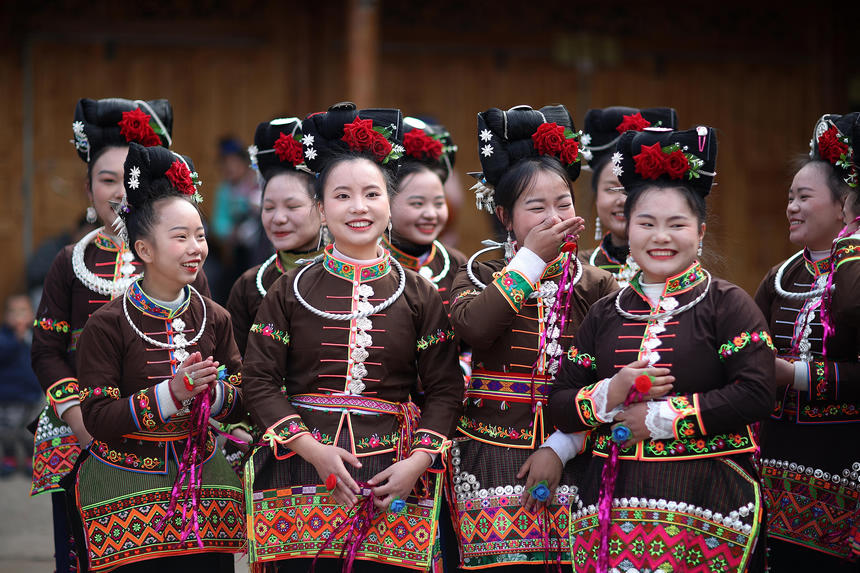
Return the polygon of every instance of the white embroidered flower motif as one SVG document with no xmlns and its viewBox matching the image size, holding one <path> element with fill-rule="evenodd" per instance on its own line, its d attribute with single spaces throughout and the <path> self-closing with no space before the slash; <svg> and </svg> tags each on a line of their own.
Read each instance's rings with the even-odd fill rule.
<svg viewBox="0 0 860 573">
<path fill-rule="evenodd" d="M 481 148 L 481 152 L 484 157 L 489 157 L 493 155 L 494 149 L 492 145 L 491 144 L 487 144 Z"/>
<path fill-rule="evenodd" d="M 492 137 L 492 134 L 490 130 L 486 129 L 483 129 L 479 135 L 481 141 L 485 142 L 485 143 L 490 141 Z"/>
<path fill-rule="evenodd" d="M 311 147 L 314 145 L 314 136 L 309 134 L 302 136 L 302 138 L 301 143 L 306 146 Z"/>
<path fill-rule="evenodd" d="M 128 184 L 128 188 L 136 190 L 139 186 L 139 179 L 141 172 L 139 166 L 133 166 L 130 171 L 130 174 Z"/>
<path fill-rule="evenodd" d="M 589 146 L 592 138 L 590 134 L 586 133 L 582 134 L 582 135 L 580 140 L 583 146 Z"/>
<path fill-rule="evenodd" d="M 307 148 L 304 153 L 307 160 L 314 160 L 317 156 L 317 154 L 316 150 L 312 148 Z"/>
</svg>

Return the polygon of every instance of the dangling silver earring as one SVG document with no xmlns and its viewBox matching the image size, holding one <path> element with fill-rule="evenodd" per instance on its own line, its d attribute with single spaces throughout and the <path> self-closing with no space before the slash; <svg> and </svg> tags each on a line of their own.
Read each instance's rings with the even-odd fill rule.
<svg viewBox="0 0 860 573">
<path fill-rule="evenodd" d="M 597 217 L 595 223 L 595 229 L 594 238 L 596 241 L 600 241 L 603 238 L 601 222 L 599 218 L 600 217 Z"/>
<path fill-rule="evenodd" d="M 86 208 L 86 212 L 86 216 L 85 216 L 87 223 L 94 224 L 97 220 L 97 215 L 96 211 L 92 205 Z"/>
<path fill-rule="evenodd" d="M 393 245 L 391 238 L 392 227 L 392 223 L 390 218 L 389 220 L 388 227 L 387 226 L 388 234 L 388 244 Z"/>
<path fill-rule="evenodd" d="M 697 250 L 697 256 L 701 257 L 702 255 L 702 251 L 703 245 L 701 239 Z"/>
<path fill-rule="evenodd" d="M 316 250 L 318 251 L 322 248 L 324 240 L 325 226 L 324 224 L 321 224 L 319 230 L 319 234 L 318 245 Z"/>
<path fill-rule="evenodd" d="M 505 254 L 505 259 L 508 260 L 512 259 L 514 255 L 514 242 L 511 236 L 510 229 L 507 233 L 506 239 L 503 245 Z"/>
</svg>

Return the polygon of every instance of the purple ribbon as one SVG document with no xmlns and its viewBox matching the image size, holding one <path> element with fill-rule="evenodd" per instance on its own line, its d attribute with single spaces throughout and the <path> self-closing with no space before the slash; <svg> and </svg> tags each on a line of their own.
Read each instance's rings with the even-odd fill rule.
<svg viewBox="0 0 860 573">
<path fill-rule="evenodd" d="M 354 507 L 349 515 L 331 534 L 314 558 L 308 573 L 314 573 L 316 563 L 324 551 L 330 548 L 338 536 L 345 531 L 347 532 L 339 558 L 344 560 L 342 571 L 346 573 L 351 573 L 354 562 L 361 545 L 371 530 L 373 521 L 379 512 L 374 505 L 375 496 L 372 491 L 373 486 L 364 482 L 358 482 L 359 487 L 367 493 L 362 501 Z"/>
</svg>

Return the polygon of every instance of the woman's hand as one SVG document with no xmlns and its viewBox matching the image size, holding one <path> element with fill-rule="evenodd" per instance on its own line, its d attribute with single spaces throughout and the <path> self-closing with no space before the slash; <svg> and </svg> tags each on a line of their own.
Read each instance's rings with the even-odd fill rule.
<svg viewBox="0 0 860 573">
<path fill-rule="evenodd" d="M 793 386 L 794 382 L 794 375 L 795 371 L 794 364 L 777 356 L 775 359 L 775 379 L 777 387 Z"/>
<path fill-rule="evenodd" d="M 91 442 L 93 438 L 86 429 L 83 421 L 81 409 L 79 405 L 68 408 L 63 414 L 62 419 L 72 430 L 80 446 L 84 448 Z"/>
<path fill-rule="evenodd" d="M 522 245 L 536 254 L 544 261 L 548 263 L 558 256 L 560 247 L 569 235 L 578 238 L 579 233 L 584 229 L 584 219 L 580 217 L 574 217 L 562 220 L 556 216 L 547 218 L 540 224 L 530 230 L 523 241 Z"/>
<path fill-rule="evenodd" d="M 626 409 L 615 416 L 615 421 L 624 424 L 631 432 L 631 437 L 620 446 L 626 448 L 646 439 L 650 439 L 650 432 L 645 423 L 648 408 L 646 402 L 637 402 L 627 407 Z"/>
<path fill-rule="evenodd" d="M 240 427 L 236 427 L 230 431 L 230 435 L 240 441 L 238 442 L 233 442 L 234 444 L 241 452 L 246 453 L 250 449 L 250 445 L 253 441 L 253 437 L 247 431 Z"/>
<path fill-rule="evenodd" d="M 305 434 L 298 437 L 289 443 L 289 447 L 306 461 L 314 466 L 321 480 L 321 483 L 325 483 L 330 475 L 334 474 L 337 479 L 332 495 L 338 503 L 343 504 L 349 509 L 355 505 L 360 489 L 345 466 L 344 461 L 357 468 L 363 466 L 357 457 L 342 448 L 336 446 L 321 444 L 309 434 Z"/>
<path fill-rule="evenodd" d="M 209 390 L 211 384 L 217 380 L 217 370 L 219 363 L 210 356 L 204 360 L 200 352 L 194 352 L 185 359 L 177 370 L 175 375 L 169 382 L 171 393 L 181 402 Z M 191 390 L 186 389 L 185 378 L 186 373 L 193 380 L 193 386 Z"/>
<path fill-rule="evenodd" d="M 549 447 L 542 447 L 533 452 L 521 467 L 515 478 L 522 479 L 527 476 L 525 488 L 521 498 L 521 503 L 527 511 L 533 512 L 550 501 L 560 481 L 563 468 L 561 460 L 555 452 Z M 550 496 L 544 501 L 538 501 L 530 493 L 531 488 L 543 480 L 547 482 Z"/>
<path fill-rule="evenodd" d="M 665 395 L 673 389 L 672 384 L 675 380 L 674 376 L 669 375 L 670 369 L 663 368 L 648 367 L 648 362 L 644 360 L 637 360 L 625 366 L 612 377 L 607 395 L 606 411 L 609 411 L 624 403 L 635 380 L 640 375 L 645 374 L 650 375 L 654 378 L 650 390 L 637 401 L 645 401 L 661 397 Z"/>
<path fill-rule="evenodd" d="M 395 463 L 371 478 L 368 482 L 371 486 L 377 486 L 372 489 L 375 498 L 374 503 L 377 508 L 384 511 L 388 509 L 392 501 L 397 498 L 404 500 L 412 491 L 420 475 L 426 471 L 432 463 L 431 455 L 423 451 L 413 452 L 410 457 Z"/>
</svg>

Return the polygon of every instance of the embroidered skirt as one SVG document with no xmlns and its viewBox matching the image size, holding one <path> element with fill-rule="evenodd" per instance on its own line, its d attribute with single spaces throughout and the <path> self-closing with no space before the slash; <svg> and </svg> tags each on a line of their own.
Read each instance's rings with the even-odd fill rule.
<svg viewBox="0 0 860 573">
<path fill-rule="evenodd" d="M 243 490 L 235 473 L 219 451 L 203 465 L 202 478 L 203 487 L 199 507 L 199 532 L 204 547 L 199 547 L 193 534 L 184 542 L 179 542 L 183 511 L 178 507 L 161 531 L 155 529 L 167 511 L 178 467 L 173 460 L 168 461 L 168 472 L 164 474 L 134 472 L 107 465 L 91 455 L 80 466 L 76 484 L 78 508 L 83 524 L 91 571 L 109 571 L 121 565 L 156 558 L 204 553 L 235 553 L 243 550 L 245 543 L 245 523 Z"/>
</svg>

